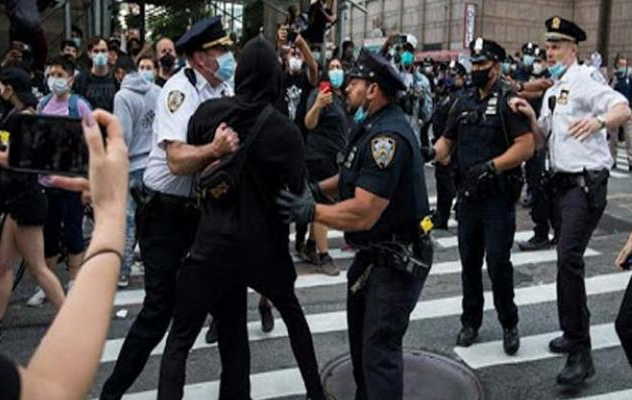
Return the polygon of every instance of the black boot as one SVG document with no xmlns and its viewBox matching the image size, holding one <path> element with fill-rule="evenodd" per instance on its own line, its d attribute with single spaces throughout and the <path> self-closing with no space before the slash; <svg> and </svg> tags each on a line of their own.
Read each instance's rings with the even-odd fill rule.
<svg viewBox="0 0 632 400">
<path fill-rule="evenodd" d="M 507 355 L 515 355 L 518 350 L 520 346 L 520 338 L 517 326 L 512 328 L 508 328 L 503 330 L 503 346 L 504 350 Z"/>
<path fill-rule="evenodd" d="M 559 354 L 563 354 L 570 353 L 572 349 L 572 344 L 563 336 L 554 339 L 550 341 L 549 346 L 549 350 L 553 353 Z"/>
<path fill-rule="evenodd" d="M 551 248 L 551 244 L 547 237 L 542 238 L 536 237 L 538 236 L 534 236 L 526 242 L 519 243 L 518 246 L 522 251 L 534 251 L 541 250 Z"/>
<path fill-rule="evenodd" d="M 591 350 L 588 348 L 583 348 L 573 352 L 568 356 L 566 364 L 564 368 L 557 377 L 557 383 L 561 385 L 576 386 L 583 384 L 588 379 L 594 375 L 595 371 L 591 354 Z"/>
<path fill-rule="evenodd" d="M 456 342 L 457 346 L 468 347 L 474 343 L 478 336 L 478 330 L 475 329 L 469 326 L 463 326 L 457 337 L 457 341 Z"/>
<path fill-rule="evenodd" d="M 305 262 L 310 263 L 314 265 L 320 265 L 320 258 L 317 252 L 316 248 L 316 244 L 314 240 L 309 240 L 309 238 L 303 247 L 303 250 L 300 256 Z"/>
<path fill-rule="evenodd" d="M 264 333 L 270 333 L 274 328 L 274 319 L 271 310 L 271 306 L 267 305 L 263 305 L 259 304 L 259 311 L 261 318 L 261 328 Z"/>
<path fill-rule="evenodd" d="M 209 325 L 209 328 L 205 337 L 205 340 L 207 344 L 213 344 L 217 342 L 218 340 L 218 336 L 216 320 L 212 319 Z"/>
</svg>

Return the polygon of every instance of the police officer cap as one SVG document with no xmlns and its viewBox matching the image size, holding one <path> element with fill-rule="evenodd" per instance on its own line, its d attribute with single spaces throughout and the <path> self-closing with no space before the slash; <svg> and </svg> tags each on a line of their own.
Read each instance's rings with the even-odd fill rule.
<svg viewBox="0 0 632 400">
<path fill-rule="evenodd" d="M 452 60 L 449 64 L 449 69 L 459 75 L 465 75 L 468 73 L 467 72 L 464 66 L 456 60 Z"/>
<path fill-rule="evenodd" d="M 205 50 L 217 46 L 229 46 L 234 44 L 223 28 L 220 16 L 215 17 L 207 18 L 197 22 L 186 32 L 182 36 L 176 43 L 176 49 L 180 52 L 190 52 L 198 50 Z"/>
<path fill-rule="evenodd" d="M 479 37 L 471 42 L 469 47 L 471 52 L 471 63 L 477 63 L 485 61 L 493 61 L 502 62 L 506 57 L 506 50 L 496 42 Z"/>
<path fill-rule="evenodd" d="M 547 41 L 571 41 L 577 43 L 587 40 L 586 32 L 574 23 L 558 16 L 554 16 L 546 21 L 545 23 L 547 30 L 545 37 Z"/>
<path fill-rule="evenodd" d="M 540 48 L 539 47 L 538 45 L 532 42 L 528 42 L 523 45 L 522 50 L 523 55 L 535 55 L 535 51 Z"/>
<path fill-rule="evenodd" d="M 349 78 L 356 78 L 363 79 L 375 82 L 381 87 L 388 91 L 397 91 L 406 90 L 406 87 L 399 74 L 395 69 L 390 62 L 380 55 L 372 53 L 363 48 L 358 57 L 356 64 L 348 74 Z"/>
<path fill-rule="evenodd" d="M 536 60 L 546 60 L 546 53 L 545 49 L 541 48 L 537 48 L 533 54 Z"/>
</svg>

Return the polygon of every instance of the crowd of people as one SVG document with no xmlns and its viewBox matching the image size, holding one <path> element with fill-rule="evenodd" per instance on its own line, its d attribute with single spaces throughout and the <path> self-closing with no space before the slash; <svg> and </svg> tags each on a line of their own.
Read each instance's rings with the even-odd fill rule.
<svg viewBox="0 0 632 400">
<path fill-rule="evenodd" d="M 626 58 L 617 56 L 611 82 L 594 57 L 583 63 L 578 57 L 578 44 L 587 38 L 582 28 L 557 16 L 546 21 L 546 44 L 527 43 L 513 56 L 493 40 L 478 38 L 471 43 L 469 58 L 444 62 L 416 58 L 416 40 L 411 35 L 391 35 L 377 55 L 357 48 L 350 39 L 330 54 L 322 45 L 323 27 L 335 20 L 335 2 L 319 1 L 302 29 L 295 14 L 277 28 L 275 44 L 258 37 L 239 47 L 225 31 L 219 17 L 200 20 L 175 42 L 165 37 L 150 46 L 134 30 L 126 37 L 90 37 L 85 44 L 78 29 L 39 70 L 33 48 L 15 41 L 0 63 L 0 130 L 15 113 L 82 117 L 91 156 L 89 181 L 15 172 L 7 168 L 7 142 L 0 151 L 0 210 L 5 216 L 0 242 L 0 333 L 13 288 L 13 266 L 22 258 L 39 287 L 27 303 L 35 307 L 49 300 L 59 312 L 32 364 L 10 376 L 0 372 L 0 382 L 22 382 L 22 393 L 37 397 L 30 371 L 45 374 L 55 357 L 71 344 L 73 323 L 92 323 L 77 313 L 78 303 L 96 296 L 90 343 L 83 343 L 85 374 L 66 381 L 75 389 L 58 398 L 78 398 L 88 390 L 107 328 L 117 268 L 97 269 L 113 255 L 120 259 L 117 288 L 127 288 L 139 247 L 145 290 L 144 304 L 128 333 L 112 373 L 102 388 L 101 399 L 120 399 L 140 374 L 153 350 L 168 332 L 160 373 L 158 399 L 182 399 L 188 353 L 210 313 L 212 317 L 206 342 L 218 342 L 222 368 L 220 399 L 248 399 L 250 354 L 246 326 L 247 286 L 257 291 L 263 332 L 275 329 L 271 308 L 276 306 L 288 330 L 290 342 L 310 399 L 326 399 L 309 328 L 294 289 L 296 274 L 289 247 L 289 224 L 295 223 L 295 254 L 320 273 L 335 276 L 342 272 L 328 251 L 328 229 L 342 230 L 356 256 L 348 272 L 348 329 L 358 399 L 402 398 L 402 340 L 433 260 L 428 225 L 445 230 L 455 208 L 463 285 L 463 311 L 456 344 L 469 347 L 476 341 L 483 316 L 482 265 L 486 259 L 507 356 L 519 352 L 518 308 L 514 302 L 513 267 L 510 260 L 516 225 L 516 205 L 522 194 L 534 221 L 534 237 L 519 246 L 526 252 L 558 246 L 558 309 L 563 335 L 550 343 L 551 351 L 569 354 L 557 382 L 577 386 L 594 374 L 584 280 L 583 254 L 606 206 L 608 171 L 615 166 L 617 141 L 623 139 L 632 160 L 631 79 Z M 615 326 L 632 363 L 632 342 L 629 288 Z M 430 211 L 423 163 L 435 163 L 437 207 Z M 93 132 L 97 123 L 109 124 L 106 150 Z M 632 235 L 615 263 L 623 266 L 632 251 Z M 67 266 L 70 277 L 65 289 L 56 273 L 61 262 Z"/>
</svg>

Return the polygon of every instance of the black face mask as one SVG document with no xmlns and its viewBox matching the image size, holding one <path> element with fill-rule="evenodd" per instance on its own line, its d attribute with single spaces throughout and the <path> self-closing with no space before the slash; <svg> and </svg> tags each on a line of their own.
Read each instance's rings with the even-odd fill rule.
<svg viewBox="0 0 632 400">
<path fill-rule="evenodd" d="M 472 70 L 471 77 L 472 85 L 480 89 L 484 88 L 488 83 L 490 81 L 490 77 L 491 67 L 483 70 L 473 71 Z"/>
<path fill-rule="evenodd" d="M 171 70 L 173 67 L 175 63 L 175 58 L 174 56 L 170 54 L 165 54 L 167 55 L 162 56 L 159 61 L 162 68 L 166 70 Z"/>
</svg>

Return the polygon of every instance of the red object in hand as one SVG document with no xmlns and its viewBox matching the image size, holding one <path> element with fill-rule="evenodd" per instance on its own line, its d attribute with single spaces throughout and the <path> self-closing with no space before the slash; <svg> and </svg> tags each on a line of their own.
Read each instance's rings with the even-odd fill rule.
<svg viewBox="0 0 632 400">
<path fill-rule="evenodd" d="M 332 89 L 331 83 L 327 81 L 322 81 L 319 86 L 319 91 L 325 93 L 330 92 Z"/>
</svg>

